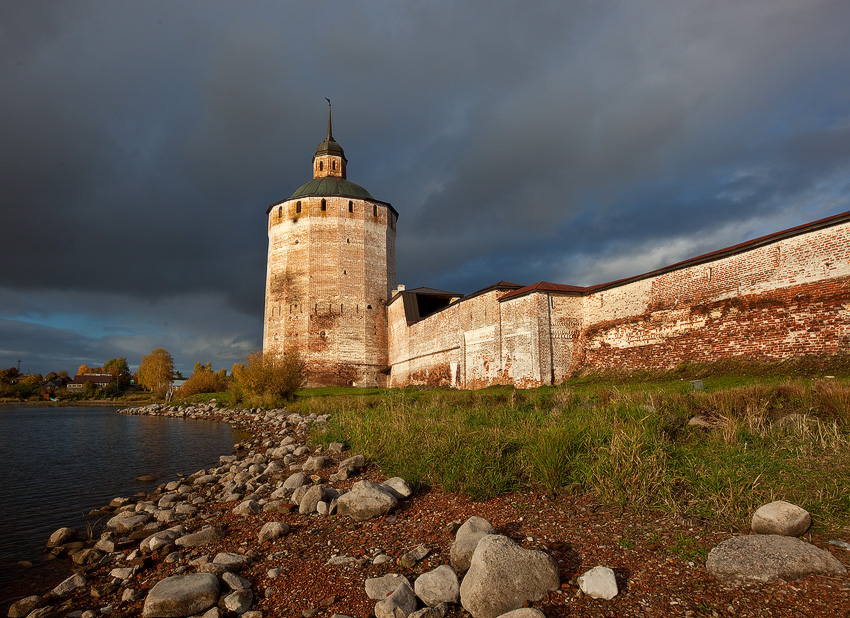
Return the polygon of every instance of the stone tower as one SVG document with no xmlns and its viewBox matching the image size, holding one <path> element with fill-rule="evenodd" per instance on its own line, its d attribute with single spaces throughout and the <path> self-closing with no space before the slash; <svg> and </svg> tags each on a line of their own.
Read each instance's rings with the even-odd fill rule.
<svg viewBox="0 0 850 618">
<path fill-rule="evenodd" d="M 263 352 L 295 345 L 307 364 L 308 386 L 333 385 L 381 386 L 386 385 L 388 369 L 388 344 L 386 304 L 390 290 L 395 287 L 395 231 L 398 214 L 391 204 L 375 200 L 366 189 L 347 180 L 347 160 L 341 147 L 333 138 L 331 113 L 329 104 L 327 136 L 318 147 L 313 158 L 313 178 L 296 189 L 291 196 L 270 206 L 267 211 L 269 239 L 263 346 Z"/>
</svg>

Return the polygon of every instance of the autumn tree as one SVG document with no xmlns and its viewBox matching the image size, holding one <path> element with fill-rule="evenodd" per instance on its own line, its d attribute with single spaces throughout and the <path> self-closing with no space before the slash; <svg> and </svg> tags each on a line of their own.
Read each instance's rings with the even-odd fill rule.
<svg viewBox="0 0 850 618">
<path fill-rule="evenodd" d="M 154 393 L 158 396 L 163 396 L 171 383 L 172 378 L 174 371 L 174 365 L 173 358 L 169 352 L 163 348 L 156 348 L 148 355 L 142 357 L 138 372 L 138 380 L 140 385 Z"/>
<path fill-rule="evenodd" d="M 92 372 L 88 365 L 86 364 L 81 364 L 77 370 L 76 375 L 82 375 L 92 373 Z"/>
<path fill-rule="evenodd" d="M 112 358 L 103 365 L 103 371 L 112 375 L 115 382 L 119 388 L 126 388 L 130 382 L 130 372 L 126 357 L 121 357 L 119 358 Z"/>
</svg>

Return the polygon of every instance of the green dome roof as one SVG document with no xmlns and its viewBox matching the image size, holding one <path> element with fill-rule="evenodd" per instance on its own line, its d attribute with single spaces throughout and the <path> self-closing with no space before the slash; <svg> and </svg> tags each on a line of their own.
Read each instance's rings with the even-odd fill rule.
<svg viewBox="0 0 850 618">
<path fill-rule="evenodd" d="M 363 187 L 340 177 L 327 176 L 325 177 L 314 178 L 303 184 L 295 190 L 289 199 L 314 196 L 341 196 L 359 198 L 363 199 L 374 200 L 370 193 Z"/>
</svg>

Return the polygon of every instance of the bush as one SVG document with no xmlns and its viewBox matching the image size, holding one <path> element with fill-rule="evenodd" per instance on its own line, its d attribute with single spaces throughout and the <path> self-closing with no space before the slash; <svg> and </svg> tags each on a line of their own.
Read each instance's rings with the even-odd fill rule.
<svg viewBox="0 0 850 618">
<path fill-rule="evenodd" d="M 215 393 L 228 390 L 230 380 L 226 376 L 224 370 L 215 372 L 203 369 L 196 372 L 186 380 L 181 388 L 180 393 L 180 397 L 188 397 L 200 393 Z"/>
<path fill-rule="evenodd" d="M 247 364 L 234 366 L 231 394 L 234 403 L 244 401 L 260 407 L 277 407 L 284 401 L 294 399 L 296 391 L 304 384 L 305 370 L 304 363 L 296 348 L 288 347 L 283 350 L 270 350 L 265 353 L 257 351 L 246 357 Z"/>
</svg>

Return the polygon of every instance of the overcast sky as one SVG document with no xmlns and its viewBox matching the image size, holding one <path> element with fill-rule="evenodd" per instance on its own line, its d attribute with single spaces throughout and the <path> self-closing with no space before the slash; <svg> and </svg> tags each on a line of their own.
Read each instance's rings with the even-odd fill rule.
<svg viewBox="0 0 850 618">
<path fill-rule="evenodd" d="M 70 371 L 124 355 L 133 369 L 154 347 L 166 347 L 186 376 L 197 361 L 227 368 L 261 346 L 267 240 L 265 210 L 311 177 L 311 158 L 326 132 L 327 96 L 333 100 L 334 135 L 348 156 L 348 177 L 399 211 L 397 245 L 398 282 L 468 293 L 504 279 L 527 285 L 541 280 L 586 286 L 640 273 L 781 229 L 850 210 L 850 2 L 841 0 L 546 2 L 309 1 L 287 2 L 144 1 L 50 2 L 0 2 L 0 197 L 0 369 L 18 364 L 26 372 Z"/>
</svg>

